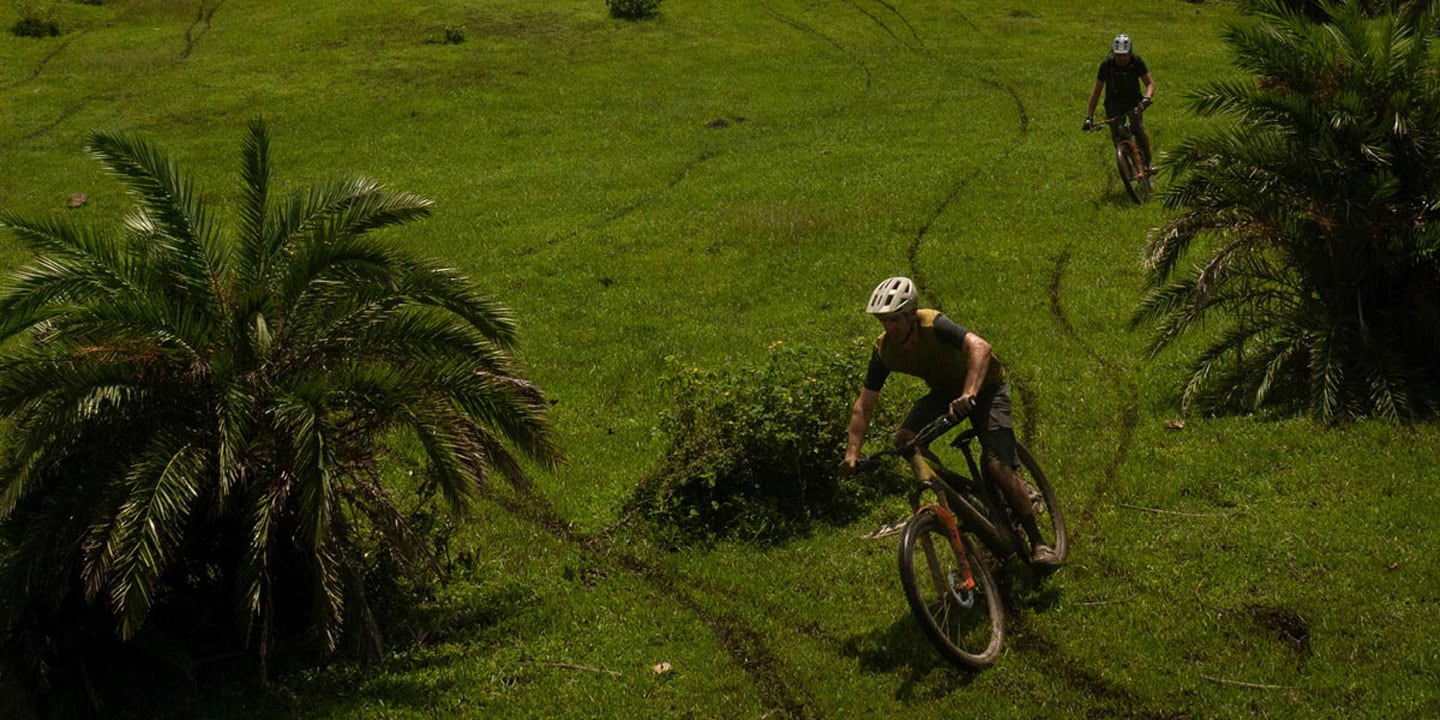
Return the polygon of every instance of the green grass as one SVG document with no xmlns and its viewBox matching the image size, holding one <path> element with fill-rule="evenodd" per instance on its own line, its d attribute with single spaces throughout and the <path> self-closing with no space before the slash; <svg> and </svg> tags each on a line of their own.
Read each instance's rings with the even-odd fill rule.
<svg viewBox="0 0 1440 720">
<path fill-rule="evenodd" d="M 470 272 L 520 313 L 525 363 L 549 392 L 570 463 L 539 483 L 555 507 L 546 513 L 487 506 L 473 534 L 477 566 L 432 608 L 454 626 L 419 643 L 398 636 L 377 669 L 338 667 L 285 677 L 267 695 L 202 691 L 180 713 L 215 717 L 352 718 L 493 717 L 1363 717 L 1440 715 L 1439 575 L 1425 541 L 1435 533 L 1440 431 L 1364 422 L 1332 430 L 1301 419 L 1192 417 L 1170 432 L 1186 349 L 1147 361 L 1144 334 L 1126 327 L 1142 283 L 1139 246 L 1164 209 L 1130 205 L 1115 177 L 1105 136 L 1078 132 L 1096 65 L 1116 31 L 1132 34 L 1160 86 L 1148 123 L 1159 151 L 1204 128 L 1180 100 L 1185 92 L 1232 73 L 1218 32 L 1236 14 L 1230 3 L 1040 0 L 1012 3 L 851 0 L 667 1 L 654 21 L 612 21 L 600 0 L 268 3 L 238 0 L 194 4 L 114 0 L 100 7 L 60 4 L 64 36 L 40 41 L 0 34 L 0 197 L 7 212 L 62 212 L 69 192 L 91 195 L 83 214 L 115 218 L 126 200 L 82 153 L 91 129 L 135 131 L 173 152 L 218 199 L 236 195 L 234 149 L 250 116 L 271 121 L 280 182 L 296 183 L 355 172 L 437 200 L 436 216 L 392 238 Z M 946 667 L 914 628 L 899 588 L 892 541 L 861 541 L 862 533 L 904 514 L 904 499 L 892 498 L 861 521 L 768 549 L 736 544 L 669 554 L 653 549 L 617 508 L 661 452 L 654 419 L 668 403 L 655 380 L 669 357 L 704 368 L 758 362 L 776 339 L 853 353 L 858 367 L 876 327 L 859 310 L 875 281 L 900 272 L 921 278 L 927 299 L 993 342 L 1019 382 L 1018 415 L 1066 501 L 1074 543 L 1069 567 L 1040 587 L 1011 570 L 1011 636 L 996 668 L 976 675 Z M 898 404 L 919 388 L 896 379 L 883 401 Z M 450 25 L 465 27 L 466 43 L 436 43 Z M 1 238 L 0 264 L 20 259 L 9 237 Z"/>
</svg>

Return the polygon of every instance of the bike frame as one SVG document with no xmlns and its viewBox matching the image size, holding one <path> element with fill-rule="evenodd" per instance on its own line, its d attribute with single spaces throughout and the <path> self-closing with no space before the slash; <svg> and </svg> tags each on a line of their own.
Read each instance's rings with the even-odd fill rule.
<svg viewBox="0 0 1440 720">
<path fill-rule="evenodd" d="M 1003 528 L 1008 528 L 1008 524 L 996 522 L 1004 517 L 993 498 L 993 488 L 984 488 L 984 479 L 970 449 L 970 441 L 979 435 L 973 428 L 963 432 L 952 442 L 952 446 L 959 448 L 967 461 L 972 476 L 966 477 L 948 469 L 929 450 L 928 444 L 943 434 L 943 430 L 927 442 L 914 445 L 908 459 L 917 482 L 909 495 L 911 507 L 917 512 L 925 507 L 937 507 L 944 510 L 942 520 L 949 524 L 946 516 L 954 518 L 956 525 L 972 532 L 996 555 L 1002 557 L 1015 551 L 1016 543 Z M 927 491 L 936 497 L 936 502 L 922 507 L 921 499 Z M 923 430 L 919 437 L 926 436 Z"/>
<path fill-rule="evenodd" d="M 1145 158 L 1141 152 L 1133 125 L 1135 120 L 1143 111 L 1143 105 L 1096 123 L 1092 128 L 1097 130 L 1102 126 L 1109 126 L 1115 128 L 1114 148 L 1116 155 L 1117 169 L 1129 193 L 1136 202 L 1147 200 L 1153 191 L 1152 181 L 1147 170 Z M 1132 183 L 1140 183 L 1140 189 L 1132 187 Z M 1142 189 L 1146 197 L 1139 196 Z M 1130 172 L 1125 171 L 1128 165 Z"/>
<path fill-rule="evenodd" d="M 1117 156 L 1121 153 L 1127 154 L 1134 170 L 1134 179 L 1138 180 L 1146 176 L 1144 159 L 1138 145 L 1138 141 L 1129 122 L 1121 122 L 1119 136 L 1115 144 Z"/>
</svg>

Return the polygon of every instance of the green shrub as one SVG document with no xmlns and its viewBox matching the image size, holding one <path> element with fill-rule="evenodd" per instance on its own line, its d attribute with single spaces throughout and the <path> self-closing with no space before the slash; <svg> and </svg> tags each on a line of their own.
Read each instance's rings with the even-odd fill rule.
<svg viewBox="0 0 1440 720">
<path fill-rule="evenodd" d="M 13 5 L 20 18 L 11 27 L 12 34 L 18 37 L 28 37 L 41 38 L 60 35 L 60 28 L 55 19 L 54 0 L 13 0 Z"/>
<path fill-rule="evenodd" d="M 464 26 L 459 25 L 450 25 L 445 27 L 443 34 L 443 44 L 460 44 L 465 42 L 466 38 Z"/>
<path fill-rule="evenodd" d="M 61 33 L 56 22 L 30 18 L 22 18 L 12 25 L 11 32 L 18 37 L 25 37 L 40 38 L 57 36 Z"/>
<path fill-rule="evenodd" d="M 664 379 L 675 400 L 673 408 L 662 417 L 660 429 L 669 445 L 658 467 L 640 482 L 628 506 L 644 515 L 674 544 L 728 537 L 774 541 L 804 532 L 818 522 L 843 523 L 854 520 L 882 492 L 898 489 L 898 476 L 851 476 L 838 472 L 851 410 L 862 381 L 863 363 L 853 357 L 775 343 L 761 366 L 733 368 L 718 372 L 684 367 Z M 877 412 L 876 427 L 887 427 L 893 421 Z"/>
<path fill-rule="evenodd" d="M 606 0 L 606 4 L 612 17 L 631 20 L 647 18 L 658 13 L 661 0 Z"/>
</svg>

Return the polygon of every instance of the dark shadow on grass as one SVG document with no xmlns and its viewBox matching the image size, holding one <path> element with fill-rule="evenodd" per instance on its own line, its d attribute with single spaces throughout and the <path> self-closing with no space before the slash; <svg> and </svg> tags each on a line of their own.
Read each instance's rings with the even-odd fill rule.
<svg viewBox="0 0 1440 720">
<path fill-rule="evenodd" d="M 895 695 L 895 699 L 906 703 L 944 698 L 954 691 L 969 686 L 978 675 L 977 671 L 958 667 L 942 657 L 923 634 L 912 616 L 908 612 L 892 621 L 888 626 L 853 636 L 843 642 L 840 651 L 843 656 L 856 658 L 862 671 L 873 674 L 894 674 L 902 677 L 902 682 Z"/>
<path fill-rule="evenodd" d="M 1120 182 L 1117 176 L 1111 172 L 1104 193 L 1093 202 L 1095 208 L 1107 207 L 1113 210 L 1139 210 L 1144 206 L 1134 201 Z"/>
<path fill-rule="evenodd" d="M 998 567 L 991 567 L 991 573 L 996 582 L 1006 607 L 1007 617 L 1026 611 L 1043 613 L 1054 609 L 1059 603 L 1063 593 L 1061 589 L 1048 580 L 1054 575 L 1042 576 L 1019 560 L 1013 560 Z"/>
<path fill-rule="evenodd" d="M 168 720 L 172 718 L 212 718 L 219 720 L 262 718 L 284 719 L 345 716 L 378 706 L 438 717 L 447 700 L 474 694 L 447 670 L 475 656 L 492 654 L 523 640 L 545 625 L 533 610 L 539 605 L 536 595 L 523 585 L 513 583 L 479 590 L 463 600 L 416 610 L 389 635 L 403 637 L 406 642 L 394 643 L 381 661 L 373 664 L 341 660 L 316 669 L 298 662 L 289 670 L 280 670 L 272 682 L 261 684 L 253 658 L 241 653 L 200 660 L 192 683 L 162 685 L 156 682 L 146 690 L 151 699 L 133 705 L 131 714 L 110 716 Z M 497 681 L 509 686 L 531 683 L 535 670 L 524 664 L 506 671 Z M 465 647 L 463 655 L 453 649 L 458 645 Z"/>
</svg>

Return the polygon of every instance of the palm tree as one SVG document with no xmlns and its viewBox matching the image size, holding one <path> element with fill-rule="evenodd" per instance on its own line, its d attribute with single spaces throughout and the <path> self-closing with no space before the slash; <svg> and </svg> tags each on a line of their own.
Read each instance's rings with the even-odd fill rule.
<svg viewBox="0 0 1440 720">
<path fill-rule="evenodd" d="M 460 273 L 408 256 L 374 234 L 428 216 L 431 201 L 362 179 L 339 180 L 273 199 L 267 127 L 255 120 L 242 147 L 242 193 L 234 229 L 227 229 L 172 161 L 145 142 L 105 132 L 92 135 L 89 150 L 133 195 L 139 207 L 116 228 L 0 214 L 0 220 L 34 253 L 0 292 L 0 589 L 0 628 L 18 645 L 28 622 L 70 605 L 109 619 L 121 640 L 135 638 L 156 606 L 185 604 L 187 594 L 228 595 L 238 618 L 237 637 L 264 659 L 286 619 L 300 616 L 331 652 L 345 636 L 373 653 L 380 639 L 367 600 L 366 553 L 387 555 L 401 566 L 423 566 L 424 554 L 382 464 L 389 449 L 411 447 L 424 457 L 419 490 L 463 515 L 495 474 L 522 488 L 527 482 L 522 457 L 551 468 L 559 461 L 541 391 L 522 376 L 515 359 L 516 321 Z M 43 658 L 33 659 L 25 673 L 43 673 Z M 24 682 L 12 665 L 0 678 Z"/>
<path fill-rule="evenodd" d="M 1430 414 L 1440 405 L 1434 374 L 1440 363 L 1440 76 L 1427 29 L 1436 27 L 1433 11 L 1409 22 L 1388 14 L 1368 19 L 1359 4 L 1323 4 L 1329 21 L 1320 25 L 1272 0 L 1253 19 L 1233 25 L 1225 35 L 1239 66 L 1254 79 L 1216 81 L 1192 97 L 1193 109 L 1202 116 L 1230 118 L 1234 122 L 1182 144 L 1167 162 L 1178 178 L 1164 199 L 1177 214 L 1150 235 L 1145 252 L 1150 284 L 1134 320 L 1155 325 L 1152 353 L 1172 345 L 1207 319 L 1220 326 L 1190 370 L 1182 402 L 1217 408 L 1257 408 L 1268 405 L 1307 410 L 1328 421 L 1362 415 L 1402 418 Z M 1187 257 L 1202 254 L 1196 265 L 1181 267 Z"/>
<path fill-rule="evenodd" d="M 1354 5 L 1368 16 L 1382 16 L 1392 13 L 1404 21 L 1424 30 L 1426 26 L 1417 24 L 1428 15 L 1433 20 L 1440 19 L 1440 15 L 1435 15 L 1432 11 L 1440 5 L 1436 0 L 1342 0 L 1338 3 L 1333 0 L 1283 0 L 1282 6 L 1303 14 L 1314 22 L 1327 22 L 1332 14 L 1331 10 L 1335 5 L 1342 4 Z M 1270 3 L 1266 0 L 1248 0 L 1239 4 L 1242 10 L 1264 12 Z M 1436 27 L 1432 24 L 1428 26 L 1433 34 Z"/>
</svg>

